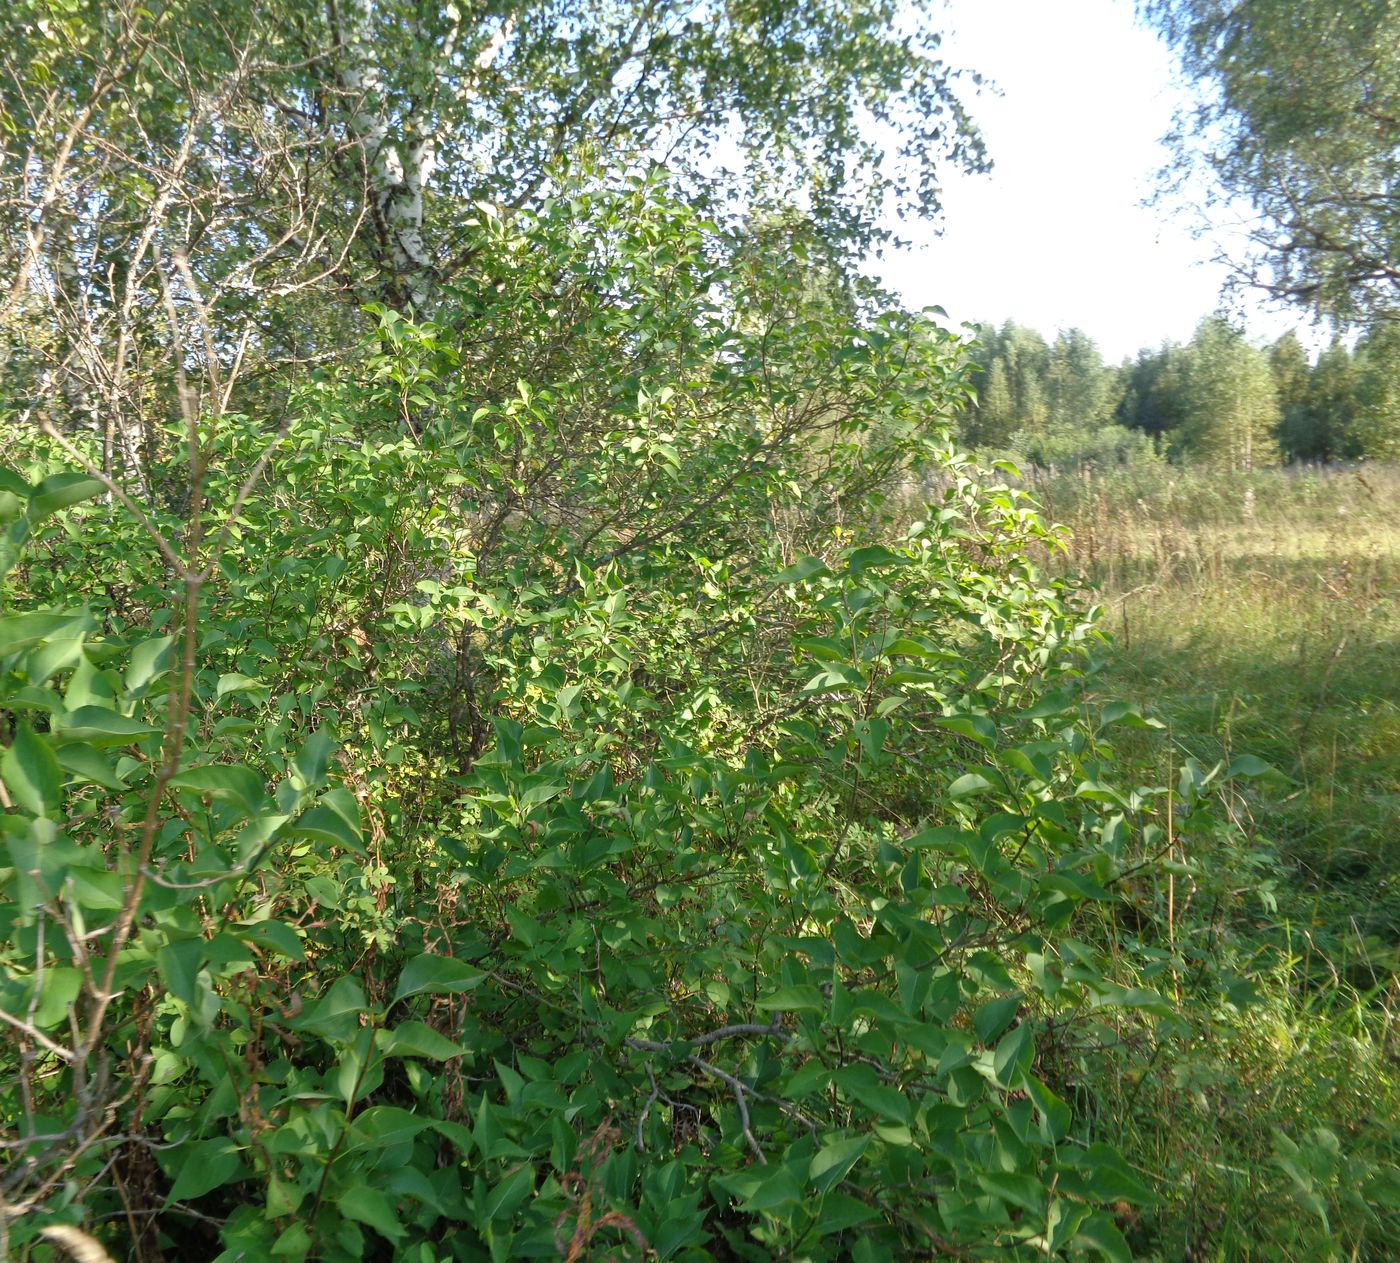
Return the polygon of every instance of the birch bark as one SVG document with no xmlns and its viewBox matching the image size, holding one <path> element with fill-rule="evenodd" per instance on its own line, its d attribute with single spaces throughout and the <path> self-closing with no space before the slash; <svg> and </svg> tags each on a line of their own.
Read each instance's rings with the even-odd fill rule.
<svg viewBox="0 0 1400 1263">
<path fill-rule="evenodd" d="M 396 304 L 421 317 L 430 310 L 436 276 L 435 260 L 426 235 L 426 201 L 437 166 L 442 116 L 435 106 L 440 84 L 447 80 L 464 31 L 460 9 L 455 4 L 447 7 L 451 22 L 446 35 L 436 42 L 421 25 L 414 25 L 414 46 L 425 57 L 415 76 L 416 88 L 399 111 L 403 120 L 396 125 L 387 92 L 377 31 L 384 19 L 373 0 L 345 0 L 336 13 L 336 38 L 342 51 L 341 87 L 351 105 L 350 126 L 361 150 L 368 175 L 383 255 L 381 262 L 391 273 L 390 292 Z M 470 65 L 477 76 L 490 69 L 510 39 L 515 21 L 508 19 L 491 31 L 477 34 L 481 44 Z M 469 82 L 460 98 L 468 101 L 474 94 Z"/>
</svg>

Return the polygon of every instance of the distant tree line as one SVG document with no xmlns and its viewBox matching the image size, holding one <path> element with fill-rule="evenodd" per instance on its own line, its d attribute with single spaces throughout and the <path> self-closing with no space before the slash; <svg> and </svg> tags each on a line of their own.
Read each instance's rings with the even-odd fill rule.
<svg viewBox="0 0 1400 1263">
<path fill-rule="evenodd" d="M 1337 339 L 1313 360 L 1295 333 L 1289 331 L 1270 346 L 1258 347 L 1222 315 L 1204 318 L 1186 345 L 1169 341 L 1114 366 L 1106 363 L 1094 341 L 1080 329 L 1063 330 L 1048 341 L 1037 331 L 1011 321 L 977 326 L 973 379 L 977 397 L 964 420 L 963 438 L 973 447 L 1010 450 L 1037 464 L 1125 460 L 1142 451 L 1232 468 L 1298 461 L 1400 460 L 1400 324 L 1382 322 L 1351 345 Z"/>
</svg>

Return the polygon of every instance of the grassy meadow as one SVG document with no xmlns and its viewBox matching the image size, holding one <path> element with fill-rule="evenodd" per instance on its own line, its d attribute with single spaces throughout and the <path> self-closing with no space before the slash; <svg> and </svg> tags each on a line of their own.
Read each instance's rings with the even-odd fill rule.
<svg viewBox="0 0 1400 1263">
<path fill-rule="evenodd" d="M 1038 479 L 1035 489 L 1048 517 L 1073 532 L 1071 556 L 1055 563 L 1083 573 L 1096 589 L 1111 636 L 1096 683 L 1102 695 L 1136 702 L 1164 728 L 1127 733 L 1123 755 L 1171 779 L 1192 758 L 1203 768 L 1253 754 L 1278 770 L 1222 797 L 1223 828 L 1212 836 L 1178 839 L 1161 881 L 1145 894 L 1199 951 L 1243 979 L 1229 994 L 1191 993 L 1191 976 L 1178 981 L 1191 1021 L 1157 1049 L 1151 1074 L 1107 1088 L 1099 1109 L 1122 1127 L 1121 1141 L 1165 1199 L 1133 1226 L 1139 1257 L 1206 1263 L 1251 1260 L 1400 1259 L 1400 817 L 1400 469 L 1217 472 L 1148 465 Z"/>
</svg>

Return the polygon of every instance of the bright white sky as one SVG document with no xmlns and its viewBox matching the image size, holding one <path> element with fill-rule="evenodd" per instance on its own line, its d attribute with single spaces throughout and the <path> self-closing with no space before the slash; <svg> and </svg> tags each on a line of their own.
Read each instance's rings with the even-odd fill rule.
<svg viewBox="0 0 1400 1263">
<path fill-rule="evenodd" d="M 953 322 L 1012 319 L 1050 336 L 1058 329 L 1076 326 L 1091 334 L 1110 363 L 1168 338 L 1185 342 L 1201 317 L 1216 309 L 1224 270 L 1210 261 L 1216 249 L 1210 239 L 1193 240 L 1187 218 L 1141 207 L 1166 156 L 1159 142 L 1184 91 L 1174 83 L 1172 58 L 1153 33 L 1135 26 L 1132 0 L 948 0 L 948 29 L 942 51 L 950 64 L 978 70 L 1000 89 L 967 101 L 982 128 L 996 168 L 990 176 L 970 177 L 948 172 L 944 181 L 945 216 L 941 238 L 925 225 L 905 226 L 916 247 L 892 255 L 876 270 L 911 306 L 942 305 Z M 1248 329 L 1258 338 L 1272 338 L 1296 324 L 1306 340 L 1305 316 L 1246 311 Z"/>
</svg>

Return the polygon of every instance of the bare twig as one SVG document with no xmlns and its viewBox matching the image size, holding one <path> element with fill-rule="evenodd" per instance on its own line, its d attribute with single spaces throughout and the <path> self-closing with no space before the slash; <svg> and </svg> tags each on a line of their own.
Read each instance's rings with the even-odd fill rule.
<svg viewBox="0 0 1400 1263">
<path fill-rule="evenodd" d="M 627 1046 L 643 1051 L 675 1051 L 690 1047 L 706 1046 L 727 1039 L 745 1036 L 776 1037 L 786 1042 L 792 1039 L 792 1035 L 782 1029 L 783 1014 L 777 1012 L 769 1024 L 746 1023 L 730 1025 L 698 1035 L 670 1042 L 656 1041 L 630 1037 L 626 1040 Z"/>
<path fill-rule="evenodd" d="M 746 1098 L 751 1090 L 741 1080 L 725 1071 L 697 1057 L 687 1058 L 691 1063 L 730 1087 L 734 1095 L 740 1119 L 743 1134 L 751 1150 L 761 1164 L 766 1165 L 767 1160 L 752 1132 L 749 1112 Z"/>
<path fill-rule="evenodd" d="M 73 1051 L 58 1044 L 31 1023 L 0 1008 L 0 1020 L 19 1031 L 54 1055 L 66 1062 L 72 1062 L 76 1056 Z"/>
</svg>

